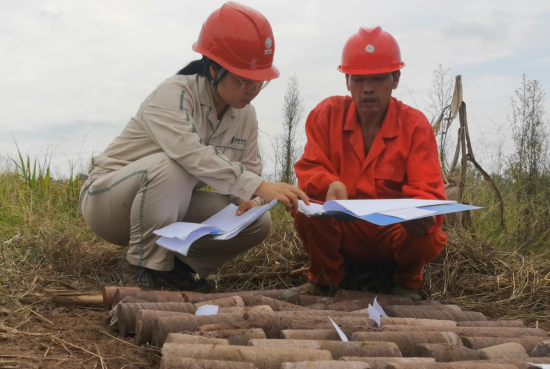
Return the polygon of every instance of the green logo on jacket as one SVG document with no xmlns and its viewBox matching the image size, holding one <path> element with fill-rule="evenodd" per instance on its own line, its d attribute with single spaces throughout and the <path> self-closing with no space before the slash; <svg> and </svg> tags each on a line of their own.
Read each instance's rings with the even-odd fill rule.
<svg viewBox="0 0 550 369">
<path fill-rule="evenodd" d="M 247 140 L 246 139 L 233 137 L 231 141 L 231 144 L 241 145 L 245 145 Z"/>
</svg>

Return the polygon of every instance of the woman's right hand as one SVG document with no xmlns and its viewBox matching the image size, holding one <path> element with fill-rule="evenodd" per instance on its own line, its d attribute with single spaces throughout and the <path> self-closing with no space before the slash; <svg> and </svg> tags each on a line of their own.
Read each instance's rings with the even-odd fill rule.
<svg viewBox="0 0 550 369">
<path fill-rule="evenodd" d="M 294 207 L 294 211 L 298 211 L 298 200 L 300 199 L 309 205 L 309 199 L 307 195 L 297 187 L 289 184 L 263 181 L 257 189 L 255 194 L 264 200 L 270 202 L 275 199 L 284 204 L 287 211 L 290 211 L 290 207 Z"/>
</svg>

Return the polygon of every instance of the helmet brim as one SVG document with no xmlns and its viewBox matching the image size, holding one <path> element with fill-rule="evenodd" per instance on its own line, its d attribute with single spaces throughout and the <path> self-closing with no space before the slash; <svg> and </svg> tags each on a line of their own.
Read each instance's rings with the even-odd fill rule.
<svg viewBox="0 0 550 369">
<path fill-rule="evenodd" d="M 402 61 L 398 67 L 389 68 L 385 68 L 376 70 L 356 70 L 348 69 L 343 66 L 342 65 L 338 66 L 337 70 L 343 73 L 351 75 L 362 75 L 381 74 L 394 72 L 401 69 L 406 65 Z"/>
<path fill-rule="evenodd" d="M 267 68 L 257 69 L 242 69 L 233 67 L 233 66 L 217 57 L 208 51 L 201 48 L 195 43 L 192 47 L 194 51 L 203 55 L 211 59 L 220 65 L 228 71 L 236 75 L 245 79 L 256 81 L 266 81 L 275 79 L 279 77 L 280 73 L 277 68 L 273 65 Z"/>
</svg>

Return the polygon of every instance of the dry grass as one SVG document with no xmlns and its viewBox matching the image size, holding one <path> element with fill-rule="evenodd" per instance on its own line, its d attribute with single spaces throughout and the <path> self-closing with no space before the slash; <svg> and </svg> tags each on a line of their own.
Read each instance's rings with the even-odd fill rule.
<svg viewBox="0 0 550 369">
<path fill-rule="evenodd" d="M 61 182 L 52 182 L 47 193 L 39 193 L 32 191 L 22 184 L 17 176 L 12 174 L 0 174 L 0 201 L 3 205 L 0 210 L 0 303 L 14 302 L 17 296 L 37 291 L 46 286 L 50 288 L 98 289 L 103 285 L 117 283 L 118 266 L 123 256 L 122 250 L 106 243 L 92 233 L 76 210 L 76 205 L 73 200 L 68 198 L 65 184 Z"/>
<path fill-rule="evenodd" d="M 306 282 L 305 274 L 301 273 L 297 275 L 291 276 L 291 272 L 307 267 L 309 260 L 307 254 L 304 252 L 295 230 L 292 217 L 286 213 L 283 206 L 279 205 L 272 210 L 273 223 L 271 233 L 263 244 L 239 256 L 222 267 L 220 271 L 212 277 L 220 291 L 267 289 L 288 288 Z"/>
<path fill-rule="evenodd" d="M 126 250 L 105 243 L 90 231 L 76 209 L 76 203 L 65 182 L 52 182 L 47 191 L 30 190 L 14 174 L 0 173 L 0 355 L 0 368 L 4 364 L 24 368 L 56 367 L 61 368 L 101 368 L 101 359 L 108 368 L 148 368 L 159 364 L 155 352 L 135 346 L 129 341 L 115 339 L 105 326 L 105 314 L 101 311 L 85 308 L 65 308 L 42 302 L 23 304 L 19 299 L 48 288 L 63 289 L 99 290 L 103 285 L 119 285 L 118 272 Z M 489 246 L 490 232 L 477 235 L 478 243 L 465 230 L 448 230 L 449 243 L 444 254 L 425 269 L 424 293 L 427 297 L 458 304 L 465 308 L 480 311 L 495 319 L 523 318 L 535 325 L 549 320 L 549 278 L 548 252 L 539 251 L 526 257 L 515 251 L 498 251 Z M 286 288 L 305 283 L 305 274 L 290 275 L 308 265 L 308 259 L 296 235 L 291 217 L 279 206 L 272 211 L 273 225 L 271 234 L 264 243 L 226 264 L 212 279 L 219 291 Z M 392 273 L 392 265 L 359 267 L 348 265 L 348 282 L 358 289 L 366 287 L 372 291 L 387 292 Z M 499 235 L 499 244 L 507 236 Z"/>
<path fill-rule="evenodd" d="M 0 255 L 0 305 L 21 312 L 28 318 L 30 307 L 20 304 L 17 298 L 47 288 L 69 288 L 85 290 L 99 290 L 101 286 L 119 284 L 118 273 L 125 249 L 105 243 L 90 231 L 76 210 L 76 201 L 68 194 L 65 182 L 52 182 L 47 192 L 39 193 L 29 190 L 15 174 L 0 173 L 0 236 L 2 247 Z M 458 304 L 466 308 L 481 311 L 494 318 L 521 318 L 547 320 L 549 316 L 548 307 L 549 277 L 548 251 L 540 250 L 530 255 L 523 255 L 515 251 L 499 251 L 490 247 L 490 236 L 478 234 L 476 243 L 465 230 L 448 230 L 449 243 L 443 256 L 425 269 L 424 294 L 428 297 Z M 308 266 L 308 260 L 294 231 L 292 219 L 280 206 L 273 210 L 273 226 L 271 234 L 264 243 L 226 264 L 212 279 L 219 291 L 285 288 L 306 282 L 305 274 L 291 275 L 291 272 Z M 349 282 L 357 288 L 367 287 L 372 291 L 387 292 L 392 266 L 383 266 L 377 269 L 348 266 Z"/>
<path fill-rule="evenodd" d="M 550 321 L 550 278 L 549 251 L 539 253 L 535 255 L 525 256 L 517 252 L 499 251 L 487 244 L 481 245 L 475 242 L 462 230 L 447 230 L 449 243 L 444 252 L 436 261 L 425 268 L 424 292 L 431 298 L 458 304 L 466 309 L 476 310 L 496 319 L 511 319 L 515 318 L 544 321 Z"/>
</svg>

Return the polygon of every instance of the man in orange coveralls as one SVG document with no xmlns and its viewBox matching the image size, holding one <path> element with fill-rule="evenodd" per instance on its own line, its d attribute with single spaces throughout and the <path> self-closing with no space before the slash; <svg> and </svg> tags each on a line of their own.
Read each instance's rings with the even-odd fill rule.
<svg viewBox="0 0 550 369">
<path fill-rule="evenodd" d="M 345 74 L 347 87 L 352 96 L 335 96 L 325 99 L 309 114 L 306 124 L 307 143 L 302 157 L 295 165 L 299 186 L 311 198 L 323 201 L 342 199 L 378 199 L 409 198 L 446 200 L 441 174 L 437 148 L 433 130 L 427 119 L 422 113 L 391 96 L 392 90 L 397 88 L 403 65 L 397 41 L 389 34 L 378 27 L 373 29 L 362 28 L 348 40 L 344 47 L 339 71 Z M 344 277 L 343 264 L 345 260 L 361 263 L 395 261 L 397 266 L 394 276 L 393 294 L 408 295 L 415 300 L 422 298 L 418 292 L 421 286 L 423 266 L 433 261 L 443 251 L 447 238 L 441 228 L 442 216 L 424 218 L 387 226 L 378 226 L 365 221 L 344 222 L 323 218 L 309 218 L 301 213 L 295 213 L 295 223 L 298 234 L 311 260 L 309 283 L 303 287 L 316 294 L 334 292 Z"/>
</svg>

